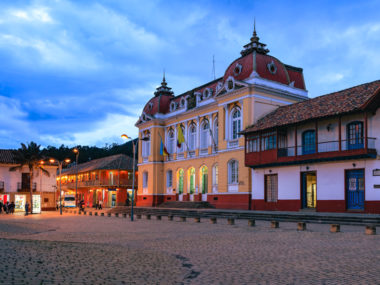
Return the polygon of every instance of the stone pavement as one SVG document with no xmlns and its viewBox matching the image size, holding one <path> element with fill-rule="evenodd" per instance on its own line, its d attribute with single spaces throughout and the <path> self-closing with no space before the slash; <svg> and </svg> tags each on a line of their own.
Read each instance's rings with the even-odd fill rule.
<svg viewBox="0 0 380 285">
<path fill-rule="evenodd" d="M 232 226 L 227 224 L 227 220 L 218 220 L 218 224 L 210 224 L 208 219 L 202 219 L 200 223 L 195 223 L 193 218 L 181 223 L 177 217 L 171 222 L 164 216 L 160 222 L 153 215 L 151 220 L 138 219 L 133 222 L 124 218 L 87 216 L 70 214 L 45 213 L 26 217 L 19 215 L 10 216 L 0 215 L 0 284 L 380 284 L 380 235 L 368 236 L 364 234 L 364 226 L 342 226 L 340 233 L 329 233 L 329 225 L 309 224 L 305 232 L 297 232 L 295 223 L 280 223 L 280 228 L 272 229 L 269 222 L 257 221 L 255 227 L 248 227 L 247 221 L 239 220 Z"/>
</svg>

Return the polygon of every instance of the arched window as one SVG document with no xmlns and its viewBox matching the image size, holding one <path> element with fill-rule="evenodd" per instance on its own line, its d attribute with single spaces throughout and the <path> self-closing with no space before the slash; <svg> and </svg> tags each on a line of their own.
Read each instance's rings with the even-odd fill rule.
<svg viewBox="0 0 380 285">
<path fill-rule="evenodd" d="M 200 140 L 201 140 L 200 144 L 200 148 L 204 149 L 208 147 L 209 129 L 209 125 L 208 121 L 204 121 L 201 128 Z"/>
<path fill-rule="evenodd" d="M 144 171 L 146 172 L 143 172 L 143 188 L 147 188 L 148 186 L 148 172 Z"/>
<path fill-rule="evenodd" d="M 218 146 L 218 121 L 217 117 L 214 121 L 213 126 L 213 143 L 216 145 L 214 146 Z"/>
<path fill-rule="evenodd" d="M 359 149 L 363 148 L 364 139 L 363 136 L 363 122 L 357 121 L 353 122 L 352 122 L 347 125 L 347 145 L 348 149 Z"/>
<path fill-rule="evenodd" d="M 305 154 L 311 154 L 315 153 L 316 149 L 316 143 L 315 134 L 315 130 L 308 130 L 302 133 L 302 153 Z"/>
<path fill-rule="evenodd" d="M 177 148 L 177 152 L 179 153 L 183 153 L 185 149 L 185 144 L 186 143 L 182 142 L 180 147 L 179 148 L 177 143 L 176 142 Z M 185 130 L 183 126 L 181 124 L 181 127 L 180 127 L 182 131 L 183 136 L 185 137 L 186 133 L 185 135 Z M 178 135 L 177 136 L 178 138 Z"/>
<path fill-rule="evenodd" d="M 143 133 L 143 138 L 147 139 L 145 140 L 143 140 L 142 143 L 142 156 L 144 157 L 148 157 L 150 154 L 150 133 L 151 132 L 147 131 Z"/>
<path fill-rule="evenodd" d="M 215 164 L 212 169 L 212 178 L 213 192 L 217 192 L 218 186 L 218 164 Z"/>
<path fill-rule="evenodd" d="M 172 129 L 170 129 L 168 133 L 167 148 L 169 154 L 170 154 L 174 153 L 175 147 L 175 137 L 174 130 Z"/>
<path fill-rule="evenodd" d="M 188 170 L 188 177 L 189 181 L 188 182 L 189 188 L 189 192 L 190 194 L 194 194 L 195 190 L 195 169 L 196 168 L 192 167 Z"/>
<path fill-rule="evenodd" d="M 183 194 L 184 184 L 184 171 L 182 168 L 177 171 L 177 184 L 178 194 Z"/>
<path fill-rule="evenodd" d="M 189 149 L 192 151 L 196 149 L 196 139 L 197 135 L 196 133 L 197 131 L 196 126 L 195 124 L 191 124 L 189 130 L 189 140 L 188 138 L 189 144 Z"/>
<path fill-rule="evenodd" d="M 231 117 L 231 139 L 233 140 L 238 139 L 239 135 L 239 133 L 241 130 L 241 113 L 239 108 L 235 108 L 232 110 Z"/>
<path fill-rule="evenodd" d="M 202 166 L 200 169 L 200 190 L 202 194 L 207 194 L 208 192 L 208 170 L 207 166 Z"/>
<path fill-rule="evenodd" d="M 238 161 L 236 160 L 232 160 L 228 162 L 228 184 L 238 184 L 238 170 L 239 166 L 238 165 Z"/>
</svg>

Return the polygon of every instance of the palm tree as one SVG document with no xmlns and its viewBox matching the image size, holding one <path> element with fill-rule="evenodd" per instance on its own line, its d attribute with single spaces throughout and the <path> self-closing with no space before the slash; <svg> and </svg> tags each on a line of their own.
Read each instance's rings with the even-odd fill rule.
<svg viewBox="0 0 380 285">
<path fill-rule="evenodd" d="M 33 211 L 33 199 L 32 201 L 33 193 L 33 184 L 34 170 L 41 170 L 45 175 L 50 176 L 49 172 L 43 168 L 40 162 L 43 158 L 42 153 L 41 155 L 40 145 L 38 145 L 34 142 L 30 142 L 27 146 L 23 143 L 21 143 L 21 147 L 17 150 L 13 151 L 14 159 L 16 161 L 17 165 L 9 168 L 11 169 L 8 170 L 12 171 L 21 170 L 25 166 L 29 167 L 30 179 L 30 208 L 31 214 Z M 38 171 L 37 174 L 38 176 Z"/>
</svg>

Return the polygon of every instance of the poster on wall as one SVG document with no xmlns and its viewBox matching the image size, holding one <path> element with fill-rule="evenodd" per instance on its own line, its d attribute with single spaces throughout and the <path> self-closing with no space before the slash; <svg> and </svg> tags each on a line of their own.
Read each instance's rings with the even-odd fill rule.
<svg viewBox="0 0 380 285">
<path fill-rule="evenodd" d="M 3 202 L 1 203 L 6 204 L 7 201 L 9 201 L 9 195 L 7 194 L 4 194 L 0 195 L 0 202 Z"/>
<path fill-rule="evenodd" d="M 32 213 L 41 213 L 41 199 L 40 195 L 33 195 L 32 200 L 33 198 L 33 204 Z"/>
<path fill-rule="evenodd" d="M 21 212 L 19 211 L 25 211 L 25 207 L 26 197 L 25 195 L 15 195 L 15 211 Z"/>
</svg>

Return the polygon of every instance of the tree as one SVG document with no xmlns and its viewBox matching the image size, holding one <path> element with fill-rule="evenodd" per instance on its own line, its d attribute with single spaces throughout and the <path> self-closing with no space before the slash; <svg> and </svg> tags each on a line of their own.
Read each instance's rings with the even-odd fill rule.
<svg viewBox="0 0 380 285">
<path fill-rule="evenodd" d="M 22 170 L 23 167 L 26 166 L 28 167 L 30 175 L 30 210 L 32 214 L 33 208 L 33 199 L 32 201 L 33 193 L 33 184 L 34 170 L 41 170 L 45 175 L 50 176 L 49 172 L 43 168 L 40 162 L 43 158 L 40 148 L 40 145 L 38 145 L 34 142 L 30 142 L 27 146 L 21 142 L 21 147 L 17 150 L 13 151 L 14 159 L 17 165 L 9 168 L 10 171 Z"/>
</svg>

